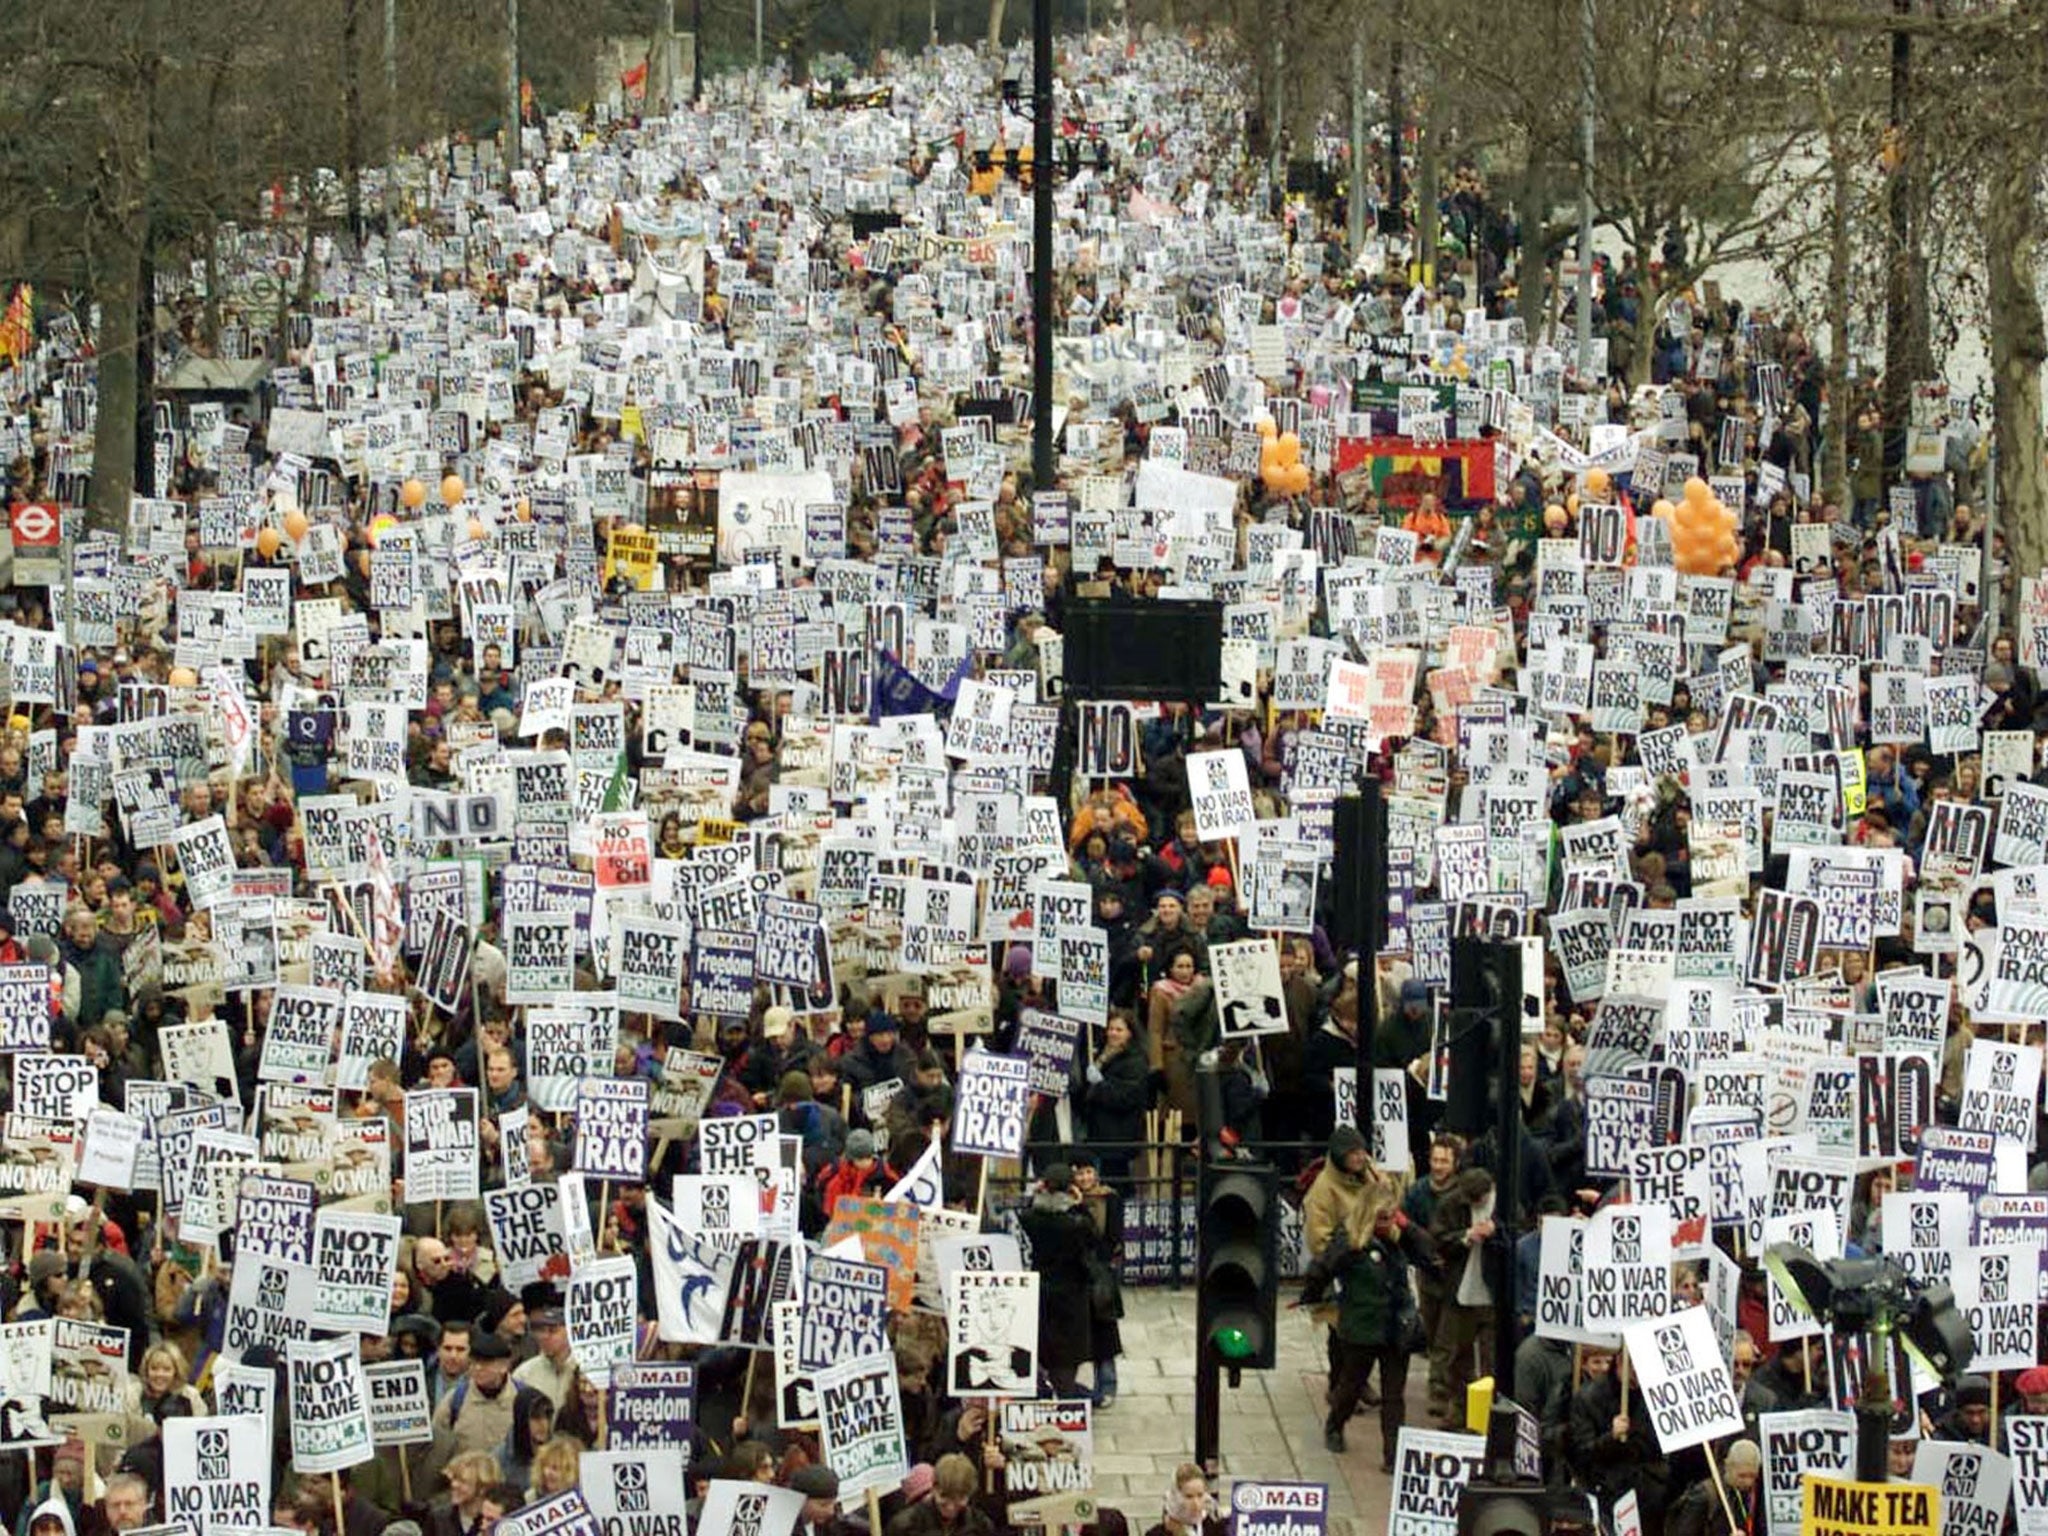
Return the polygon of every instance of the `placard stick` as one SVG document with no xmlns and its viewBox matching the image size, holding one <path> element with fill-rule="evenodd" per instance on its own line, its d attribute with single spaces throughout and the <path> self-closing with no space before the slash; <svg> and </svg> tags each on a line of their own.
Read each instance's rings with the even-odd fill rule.
<svg viewBox="0 0 2048 1536">
<path fill-rule="evenodd" d="M 750 1407 L 754 1385 L 756 1369 L 762 1350 L 749 1350 L 747 1368 L 744 1380 L 739 1412 L 742 1419 L 748 1419 L 751 1430 Z"/>
<path fill-rule="evenodd" d="M 1572 1353 L 1572 1390 L 1575 1396 L 1581 1385 L 1583 1369 L 1583 1345 L 1574 1343 Z"/>
<path fill-rule="evenodd" d="M 413 1502 L 413 1495 L 406 1446 L 402 1444 L 397 1447 L 401 1474 L 401 1485 L 404 1502 L 409 1505 Z"/>
<path fill-rule="evenodd" d="M 1706 1443 L 1703 1447 L 1713 1483 L 1728 1521 L 1730 1532 L 1742 1530 L 1743 1526 L 1736 1516 L 1711 1443 Z"/>
<path fill-rule="evenodd" d="M 984 1215 L 989 1178 L 990 1159 L 984 1154 L 980 1160 L 980 1169 L 975 1206 L 975 1212 L 978 1219 Z"/>
<path fill-rule="evenodd" d="M 870 1532 L 882 1530 L 882 1522 L 878 1491 L 871 1487 L 866 1491 L 865 1498 Z M 33 1462 L 30 1470 L 33 1472 Z"/>
<path fill-rule="evenodd" d="M 609 1214 L 609 1180 L 605 1179 L 600 1181 L 600 1197 L 598 1207 L 598 1236 L 602 1239 Z M 618 1251 L 617 1237 L 615 1232 L 612 1239 L 612 1251 Z"/>
<path fill-rule="evenodd" d="M 346 1528 L 343 1510 L 343 1497 L 337 1471 L 330 1471 L 330 1482 L 336 1525 L 337 1536 L 345 1536 Z"/>
<path fill-rule="evenodd" d="M 1998 1443 L 2000 1410 L 2000 1388 L 2001 1372 L 1993 1371 L 1990 1375 L 1990 1443 L 1993 1447 Z"/>
</svg>

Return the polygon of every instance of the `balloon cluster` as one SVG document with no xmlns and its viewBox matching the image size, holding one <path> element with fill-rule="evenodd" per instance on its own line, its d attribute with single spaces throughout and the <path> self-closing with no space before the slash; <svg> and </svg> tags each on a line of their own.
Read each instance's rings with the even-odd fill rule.
<svg viewBox="0 0 2048 1536">
<path fill-rule="evenodd" d="M 1670 530 L 1676 569 L 1685 574 L 1712 576 L 1735 564 L 1739 553 L 1735 535 L 1735 517 L 1717 500 L 1704 479 L 1693 477 L 1686 481 L 1681 502 L 1676 504 L 1660 499 L 1652 507 L 1653 514 L 1666 522 Z"/>
<path fill-rule="evenodd" d="M 1278 433 L 1276 424 L 1270 417 L 1261 417 L 1255 426 L 1262 440 L 1260 477 L 1269 493 L 1281 496 L 1305 495 L 1311 485 L 1311 470 L 1300 459 L 1300 446 L 1297 433 Z"/>
</svg>

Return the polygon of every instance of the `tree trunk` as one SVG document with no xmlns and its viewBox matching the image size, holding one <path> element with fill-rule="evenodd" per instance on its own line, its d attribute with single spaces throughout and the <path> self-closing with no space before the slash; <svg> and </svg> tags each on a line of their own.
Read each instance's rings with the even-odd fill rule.
<svg viewBox="0 0 2048 1536">
<path fill-rule="evenodd" d="M 1849 510 L 1848 443 L 1854 420 L 1853 404 L 1849 398 L 1848 370 L 1851 243 L 1850 238 L 1850 202 L 1853 194 L 1849 153 L 1831 103 L 1827 103 L 1827 145 L 1831 174 L 1829 271 L 1826 307 L 1829 341 L 1829 353 L 1826 376 L 1828 415 L 1824 435 L 1821 480 L 1826 498 L 1844 510 Z"/>
<path fill-rule="evenodd" d="M 351 242 L 359 246 L 363 236 L 361 170 L 363 138 L 361 82 L 360 78 L 359 15 L 361 0 L 342 0 L 343 35 L 342 39 L 344 95 L 343 130 L 343 148 L 348 224 Z"/>
<path fill-rule="evenodd" d="M 1441 92 L 1431 80 L 1428 99 L 1423 105 L 1421 139 L 1419 150 L 1416 222 L 1418 255 L 1425 271 L 1425 280 L 1436 293 L 1444 292 L 1444 275 L 1438 271 L 1441 220 L 1438 212 L 1441 159 L 1439 144 L 1444 118 L 1440 105 Z"/>
<path fill-rule="evenodd" d="M 990 0 L 988 35 L 988 47 L 992 54 L 1000 55 L 1002 47 L 1002 30 L 1007 0 Z"/>
<path fill-rule="evenodd" d="M 1635 263 L 1639 293 L 1635 325 L 1634 354 L 1631 360 L 1628 381 L 1632 391 L 1650 383 L 1657 325 L 1657 303 L 1661 289 L 1650 273 L 1650 251 L 1647 235 L 1640 235 L 1635 244 Z M 1655 226 L 1645 219 L 1637 227 L 1645 232 Z"/>
<path fill-rule="evenodd" d="M 2041 424 L 2043 404 L 2041 369 L 2048 360 L 2048 332 L 2035 286 L 2040 239 L 2039 217 L 2033 186 L 2034 162 L 2019 154 L 1996 170 L 1987 185 L 1985 229 L 1994 402 L 1994 440 L 1997 457 L 1997 519 L 2007 545 L 2011 578 L 2004 585 L 2004 617 L 2009 625 L 2016 611 L 2020 579 L 2048 566 L 2048 459 L 2044 459 Z"/>
<path fill-rule="evenodd" d="M 100 310 L 100 327 L 95 343 L 97 355 L 97 404 L 89 526 L 96 530 L 120 532 L 126 529 L 135 480 L 137 440 L 137 403 L 138 295 L 141 284 L 142 244 L 135 229 L 109 225 L 96 265 L 99 273 L 96 296 Z"/>
<path fill-rule="evenodd" d="M 217 213 L 209 211 L 205 220 L 205 238 L 203 252 L 206 290 L 203 316 L 204 334 L 209 350 L 218 355 L 222 326 L 222 312 L 220 294 L 221 274 L 219 258 L 219 239 L 220 221 Z"/>
<path fill-rule="evenodd" d="M 1517 271 L 1517 311 L 1524 323 L 1527 336 L 1540 336 L 1549 304 L 1550 251 L 1544 240 L 1548 202 L 1548 179 L 1534 155 L 1528 157 L 1515 185 L 1513 206 L 1522 242 Z"/>
</svg>

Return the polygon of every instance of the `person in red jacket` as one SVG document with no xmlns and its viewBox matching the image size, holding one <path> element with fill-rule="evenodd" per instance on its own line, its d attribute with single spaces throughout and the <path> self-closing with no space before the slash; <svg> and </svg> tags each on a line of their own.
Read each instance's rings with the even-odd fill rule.
<svg viewBox="0 0 2048 1536">
<path fill-rule="evenodd" d="M 843 1157 L 821 1169 L 817 1183 L 820 1215 L 828 1223 L 836 1201 L 843 1196 L 880 1196 L 897 1177 L 879 1156 L 873 1132 L 863 1128 L 849 1132 Z"/>
</svg>

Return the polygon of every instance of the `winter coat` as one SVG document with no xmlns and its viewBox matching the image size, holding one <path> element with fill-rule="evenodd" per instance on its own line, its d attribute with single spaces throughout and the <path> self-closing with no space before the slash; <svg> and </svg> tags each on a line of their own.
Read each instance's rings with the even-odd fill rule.
<svg viewBox="0 0 2048 1536">
<path fill-rule="evenodd" d="M 1080 1096 L 1082 1121 L 1088 1142 L 1098 1144 L 1143 1141 L 1145 1116 L 1153 1098 L 1145 1047 L 1135 1039 L 1119 1053 L 1096 1058 L 1100 1081 L 1089 1081 L 1084 1074 Z M 1130 1148 L 1120 1148 L 1119 1155 L 1129 1155 Z"/>
<path fill-rule="evenodd" d="M 1305 1197 L 1302 1210 L 1306 1250 L 1311 1258 L 1321 1254 L 1333 1235 L 1341 1228 L 1354 1248 L 1365 1238 L 1368 1203 L 1380 1182 L 1369 1162 L 1363 1173 L 1347 1173 L 1342 1166 L 1345 1156 L 1366 1146 L 1355 1126 L 1339 1126 L 1334 1129 L 1329 1140 L 1329 1155 Z"/>
<path fill-rule="evenodd" d="M 1020 1225 L 1031 1250 L 1033 1267 L 1040 1276 L 1040 1313 L 1039 1354 L 1041 1365 L 1052 1370 L 1076 1367 L 1092 1358 L 1090 1291 L 1088 1257 L 1098 1238 L 1092 1221 L 1070 1194 L 1040 1193 L 1023 1214 Z"/>
<path fill-rule="evenodd" d="M 1417 1310 L 1410 1268 L 1430 1260 L 1429 1240 L 1420 1228 L 1402 1222 L 1395 1238 L 1370 1235 L 1364 1244 L 1353 1251 L 1341 1270 L 1341 1287 L 1336 1328 L 1339 1338 L 1349 1344 L 1377 1347 L 1401 1343 L 1408 1320 Z"/>
</svg>

